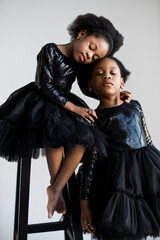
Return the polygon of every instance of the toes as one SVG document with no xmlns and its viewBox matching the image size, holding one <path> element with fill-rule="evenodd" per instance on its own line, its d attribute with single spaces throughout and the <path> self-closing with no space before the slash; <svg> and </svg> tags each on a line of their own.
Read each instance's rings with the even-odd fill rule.
<svg viewBox="0 0 160 240">
<path fill-rule="evenodd" d="M 52 216 L 53 216 L 51 212 L 48 212 L 48 218 L 52 218 Z"/>
<path fill-rule="evenodd" d="M 53 216 L 54 210 L 48 207 L 48 218 L 52 218 Z"/>
</svg>

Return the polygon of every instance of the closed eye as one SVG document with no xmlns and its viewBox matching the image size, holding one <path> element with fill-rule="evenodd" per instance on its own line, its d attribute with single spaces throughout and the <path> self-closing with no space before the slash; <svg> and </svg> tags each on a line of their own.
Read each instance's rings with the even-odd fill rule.
<svg viewBox="0 0 160 240">
<path fill-rule="evenodd" d="M 96 75 L 103 75 L 103 72 L 96 72 Z"/>
<path fill-rule="evenodd" d="M 96 44 L 95 44 L 91 42 L 90 46 L 89 44 L 89 49 L 93 51 L 97 49 L 97 48 Z"/>
<path fill-rule="evenodd" d="M 97 55 L 94 55 L 93 58 L 94 62 L 95 61 L 99 59 L 101 58 Z"/>
</svg>

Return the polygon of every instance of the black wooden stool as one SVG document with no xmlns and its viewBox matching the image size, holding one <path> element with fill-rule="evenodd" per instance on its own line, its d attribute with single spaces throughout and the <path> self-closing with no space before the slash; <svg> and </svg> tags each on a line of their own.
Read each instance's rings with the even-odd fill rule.
<svg viewBox="0 0 160 240">
<path fill-rule="evenodd" d="M 19 160 L 17 170 L 17 182 L 16 197 L 15 212 L 14 231 L 14 235 L 13 240 L 27 240 L 27 234 L 53 231 L 64 230 L 64 240 L 83 240 L 82 232 L 79 220 L 79 214 L 78 217 L 72 212 L 72 204 L 75 200 L 74 199 L 75 193 L 72 191 L 75 180 L 75 174 L 71 177 L 64 189 L 63 193 L 66 204 L 67 209 L 67 213 L 57 222 L 48 223 L 34 224 L 28 224 L 28 218 L 29 198 L 30 178 L 31 162 L 31 158 L 24 158 Z"/>
</svg>

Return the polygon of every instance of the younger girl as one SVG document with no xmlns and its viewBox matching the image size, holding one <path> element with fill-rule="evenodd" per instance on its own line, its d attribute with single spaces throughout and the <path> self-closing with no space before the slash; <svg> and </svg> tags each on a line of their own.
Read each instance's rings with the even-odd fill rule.
<svg viewBox="0 0 160 240">
<path fill-rule="evenodd" d="M 151 236 L 156 237 L 160 235 L 160 152 L 154 147 L 146 125 L 141 105 L 138 101 L 132 100 L 128 105 L 120 99 L 120 89 L 123 89 L 124 83 L 127 79 L 130 73 L 125 68 L 121 62 L 115 58 L 111 57 L 107 57 L 94 64 L 91 80 L 89 82 L 89 86 L 100 101 L 99 105 L 96 111 L 98 117 L 97 124 L 100 130 L 105 134 L 108 144 L 107 150 L 108 156 L 100 161 L 96 161 L 96 153 L 87 153 L 84 156 L 89 160 L 84 162 L 82 179 L 81 198 L 81 222 L 83 230 L 88 232 L 94 234 L 93 239 L 103 240 L 124 239 L 141 239 L 142 237 Z"/>
<path fill-rule="evenodd" d="M 71 88 L 78 70 L 78 63 L 88 64 L 108 54 L 112 54 L 122 46 L 123 42 L 123 37 L 114 27 L 111 22 L 103 17 L 98 17 L 92 14 L 85 14 L 77 17 L 68 29 L 72 39 L 70 43 L 63 45 L 58 45 L 51 43 L 44 46 L 37 57 L 38 64 L 35 83 L 31 83 L 15 91 L 0 108 L 0 156 L 4 157 L 9 161 L 16 161 L 21 158 L 28 157 L 38 158 L 40 149 L 46 149 L 46 153 L 51 179 L 51 185 L 47 188 L 48 196 L 48 217 L 51 218 L 55 210 L 61 213 L 66 211 L 64 201 L 61 193 L 64 186 L 74 171 L 84 152 L 85 148 L 90 149 L 96 144 L 101 154 L 105 154 L 103 147 L 104 143 L 101 135 L 93 124 L 96 113 L 88 108 L 78 97 L 70 93 Z M 60 170 L 61 160 L 62 162 L 63 147 L 68 150 Z"/>
</svg>

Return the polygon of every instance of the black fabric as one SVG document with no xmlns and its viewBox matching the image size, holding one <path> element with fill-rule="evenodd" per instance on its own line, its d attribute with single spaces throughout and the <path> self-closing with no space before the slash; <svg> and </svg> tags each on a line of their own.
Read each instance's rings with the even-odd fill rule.
<svg viewBox="0 0 160 240">
<path fill-rule="evenodd" d="M 127 237 L 127 239 L 136 239 L 148 236 L 152 236 L 156 237 L 160 235 L 160 152 L 154 147 L 146 125 L 144 115 L 140 104 L 136 101 L 132 101 L 128 104 L 125 103 L 116 107 L 105 109 L 97 109 L 98 118 L 97 123 L 99 127 L 105 134 L 108 140 L 107 157 L 99 161 L 95 161 L 95 156 L 90 156 L 93 160 L 88 159 L 84 163 L 85 166 L 83 171 L 83 177 L 81 189 L 82 193 L 81 198 L 90 200 L 90 206 L 93 216 L 94 223 L 97 230 L 93 239 L 99 240 L 120 239 Z"/>
<path fill-rule="evenodd" d="M 54 43 L 44 46 L 38 55 L 37 60 L 38 60 L 36 76 L 36 81 L 29 84 L 15 91 L 0 108 L 0 155 L 10 161 L 15 161 L 22 157 L 30 156 L 37 159 L 40 153 L 45 154 L 45 149 L 48 147 L 56 148 L 63 146 L 69 149 L 78 144 L 84 145 L 89 149 L 96 145 L 100 154 L 105 155 L 105 140 L 100 132 L 94 124 L 90 123 L 78 114 L 64 109 L 63 106 L 67 101 L 70 101 L 76 105 L 89 108 L 84 101 L 70 92 L 71 86 L 75 79 L 77 67 L 73 60 L 63 55 Z"/>
</svg>

